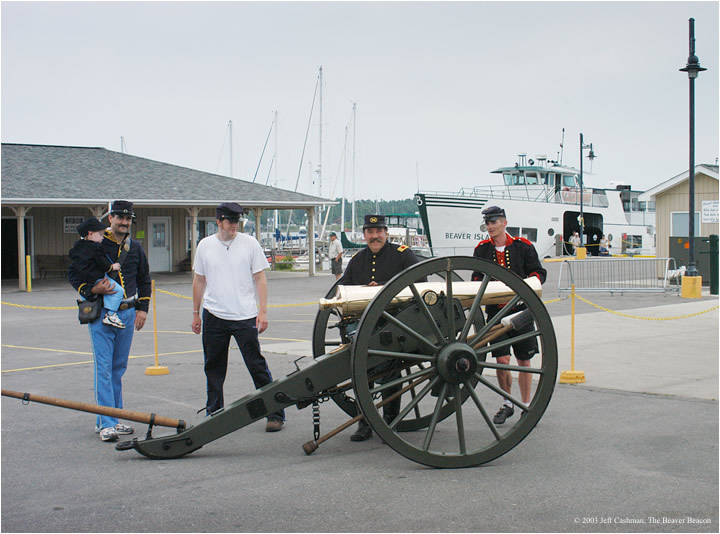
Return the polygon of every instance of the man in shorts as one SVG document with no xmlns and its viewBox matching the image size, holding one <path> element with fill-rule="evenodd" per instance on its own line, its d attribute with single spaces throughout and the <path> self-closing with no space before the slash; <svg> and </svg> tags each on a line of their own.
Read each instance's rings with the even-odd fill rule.
<svg viewBox="0 0 720 534">
<path fill-rule="evenodd" d="M 507 222 L 505 210 L 494 205 L 482 211 L 484 219 L 490 238 L 480 242 L 475 249 L 473 256 L 494 262 L 514 272 L 523 278 L 537 276 L 541 283 L 545 281 L 547 272 L 542 266 L 534 245 L 525 238 L 512 236 L 506 232 Z M 538 352 L 537 339 L 531 338 L 511 344 L 518 366 L 529 367 L 531 358 Z M 520 372 L 518 378 L 522 401 L 527 405 L 530 401 L 532 378 L 530 373 Z M 502 424 L 514 414 L 514 407 L 511 401 L 505 399 L 503 405 L 493 418 L 494 424 Z M 511 394 L 512 376 L 510 371 L 497 369 L 497 377 L 500 388 L 507 393 Z M 510 352 L 508 347 L 491 352 L 499 364 L 510 364 Z M 533 325 L 531 324 L 519 330 L 510 332 L 495 340 L 495 343 L 532 331 Z M 487 320 L 495 316 L 503 305 L 486 305 Z M 513 309 L 510 313 L 524 309 L 524 304 Z M 473 280 L 479 280 L 479 273 L 473 273 Z"/>
</svg>

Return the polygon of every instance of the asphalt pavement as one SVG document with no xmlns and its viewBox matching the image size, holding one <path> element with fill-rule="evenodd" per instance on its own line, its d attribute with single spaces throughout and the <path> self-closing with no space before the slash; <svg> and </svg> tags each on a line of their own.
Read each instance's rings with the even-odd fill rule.
<svg viewBox="0 0 720 534">
<path fill-rule="evenodd" d="M 581 295 L 589 301 L 576 300 L 574 369 L 585 372 L 585 384 L 558 384 L 548 409 L 539 424 L 521 444 L 500 458 L 476 468 L 442 470 L 424 467 L 399 455 L 376 436 L 366 443 L 349 442 L 349 429 L 323 444 L 311 457 L 300 446 L 312 437 L 312 411 L 289 408 L 284 431 L 269 435 L 260 421 L 214 442 L 179 460 L 155 461 L 101 442 L 93 431 L 94 415 L 2 397 L 1 531 L 6 532 L 705 532 L 718 532 L 718 300 L 705 292 L 702 299 L 690 300 L 674 295 Z M 92 403 L 92 363 L 87 328 L 77 323 L 75 310 L 51 309 L 73 306 L 75 294 L 64 281 L 36 281 L 31 294 L 2 282 L 2 388 Z M 191 332 L 190 275 L 181 273 L 156 276 L 158 363 L 169 368 L 169 375 L 147 376 L 144 369 L 155 364 L 153 317 L 135 339 L 124 383 L 125 408 L 198 422 L 205 395 L 201 339 Z M 299 356 L 309 357 L 316 300 L 334 283 L 330 274 L 269 273 L 270 327 L 260 338 L 275 378 L 291 373 Z M 561 371 L 572 368 L 570 299 L 558 294 L 551 274 L 542 295 L 556 327 Z M 253 389 L 237 349 L 233 348 L 225 390 L 226 400 L 238 399 Z M 322 404 L 322 433 L 342 424 L 348 417 L 330 402 Z M 148 428 L 135 423 L 137 437 L 142 438 Z"/>
</svg>

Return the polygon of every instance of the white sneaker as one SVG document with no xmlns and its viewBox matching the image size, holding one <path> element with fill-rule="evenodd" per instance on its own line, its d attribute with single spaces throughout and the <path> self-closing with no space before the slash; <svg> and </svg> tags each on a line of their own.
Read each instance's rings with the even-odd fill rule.
<svg viewBox="0 0 720 534">
<path fill-rule="evenodd" d="M 102 441 L 115 441 L 118 439 L 118 435 L 115 429 L 111 427 L 106 427 L 101 430 L 99 434 Z"/>
<path fill-rule="evenodd" d="M 134 432 L 134 428 L 128 425 L 122 424 L 123 423 L 118 423 L 114 428 L 117 434 L 122 435 L 126 435 L 133 434 Z"/>
<path fill-rule="evenodd" d="M 125 324 L 121 321 L 117 313 L 113 312 L 107 312 L 103 319 L 102 323 L 122 329 L 126 328 Z"/>
</svg>

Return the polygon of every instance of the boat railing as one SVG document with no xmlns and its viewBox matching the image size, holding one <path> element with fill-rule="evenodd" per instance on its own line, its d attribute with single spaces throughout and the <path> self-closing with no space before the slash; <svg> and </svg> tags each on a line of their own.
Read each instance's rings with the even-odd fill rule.
<svg viewBox="0 0 720 534">
<path fill-rule="evenodd" d="M 574 284 L 575 291 L 620 293 L 631 292 L 667 292 L 680 290 L 680 277 L 674 258 L 616 258 L 599 257 L 582 260 L 573 259 L 562 262 L 558 282 L 558 292 L 564 292 L 571 291 Z"/>
<path fill-rule="evenodd" d="M 453 197 L 461 197 L 481 199 L 512 200 L 518 200 L 534 202 L 568 204 L 579 206 L 581 197 L 579 188 L 564 188 L 558 191 L 551 187 L 542 185 L 508 186 L 490 186 L 477 186 L 470 188 L 464 187 L 458 192 L 444 192 L 436 191 L 424 193 L 431 195 Z M 603 190 L 585 189 L 582 195 L 583 205 L 590 207 L 608 208 L 609 204 L 607 196 Z"/>
</svg>

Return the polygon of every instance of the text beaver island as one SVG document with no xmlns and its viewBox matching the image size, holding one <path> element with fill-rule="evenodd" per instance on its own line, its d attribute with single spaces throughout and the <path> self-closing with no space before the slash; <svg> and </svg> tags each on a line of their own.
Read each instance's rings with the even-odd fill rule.
<svg viewBox="0 0 720 534">
<path fill-rule="evenodd" d="M 473 234 L 469 233 L 461 233 L 445 232 L 445 239 L 470 240 L 479 241 L 483 239 L 487 238 L 487 236 L 481 233 L 477 233 Z"/>
</svg>

